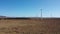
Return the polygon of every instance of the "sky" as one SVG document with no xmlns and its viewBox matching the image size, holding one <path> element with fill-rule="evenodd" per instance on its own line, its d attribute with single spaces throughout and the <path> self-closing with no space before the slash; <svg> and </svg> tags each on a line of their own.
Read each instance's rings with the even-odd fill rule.
<svg viewBox="0 0 60 34">
<path fill-rule="evenodd" d="M 39 9 L 42 9 L 42 17 L 60 17 L 60 0 L 0 0 L 0 16 L 4 16 L 15 17 L 41 17 L 41 10 Z"/>
</svg>

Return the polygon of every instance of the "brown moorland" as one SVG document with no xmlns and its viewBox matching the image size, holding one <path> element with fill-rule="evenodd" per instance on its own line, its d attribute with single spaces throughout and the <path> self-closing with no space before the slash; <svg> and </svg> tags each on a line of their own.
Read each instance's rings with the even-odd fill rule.
<svg viewBox="0 0 60 34">
<path fill-rule="evenodd" d="M 60 34 L 60 18 L 41 18 L 43 19 L 39 18 L 0 18 L 0 34 Z"/>
</svg>

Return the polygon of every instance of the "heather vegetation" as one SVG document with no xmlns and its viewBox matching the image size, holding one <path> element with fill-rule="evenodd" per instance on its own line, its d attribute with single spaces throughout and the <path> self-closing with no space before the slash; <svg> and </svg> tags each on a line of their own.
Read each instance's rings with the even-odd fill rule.
<svg viewBox="0 0 60 34">
<path fill-rule="evenodd" d="M 41 20 L 37 19 L 25 20 L 18 20 L 12 19 L 14 20 L 9 19 L 11 20 L 0 20 L 0 34 L 60 34 L 60 20 L 58 19 L 45 19 Z"/>
</svg>

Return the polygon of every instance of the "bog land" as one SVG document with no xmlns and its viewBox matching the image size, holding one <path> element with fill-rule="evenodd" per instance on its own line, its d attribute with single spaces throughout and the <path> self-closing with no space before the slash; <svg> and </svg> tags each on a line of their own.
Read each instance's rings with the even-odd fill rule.
<svg viewBox="0 0 60 34">
<path fill-rule="evenodd" d="M 0 34 L 60 34 L 60 18 L 41 18 L 43 19 L 39 18 L 0 18 Z"/>
</svg>

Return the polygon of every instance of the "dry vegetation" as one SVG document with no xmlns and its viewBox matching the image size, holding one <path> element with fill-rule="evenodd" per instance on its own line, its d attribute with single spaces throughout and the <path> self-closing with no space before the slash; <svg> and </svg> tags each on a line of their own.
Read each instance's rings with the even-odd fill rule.
<svg viewBox="0 0 60 34">
<path fill-rule="evenodd" d="M 42 19 L 44 20 L 36 19 L 29 19 L 31 20 L 27 19 L 29 20 L 23 20 L 19 19 L 15 20 L 17 19 L 12 19 L 8 20 L 0 20 L 0 34 L 60 34 L 60 19 Z"/>
</svg>

